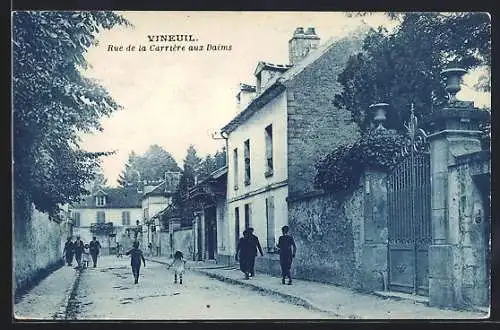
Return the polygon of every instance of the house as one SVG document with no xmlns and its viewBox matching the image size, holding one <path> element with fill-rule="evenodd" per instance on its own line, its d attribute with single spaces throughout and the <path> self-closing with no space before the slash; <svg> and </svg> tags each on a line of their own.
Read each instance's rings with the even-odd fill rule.
<svg viewBox="0 0 500 330">
<path fill-rule="evenodd" d="M 171 211 L 170 219 L 180 221 L 177 227 L 173 229 L 174 234 L 174 245 L 182 247 L 187 251 L 189 250 L 193 259 L 199 261 L 203 260 L 220 261 L 219 257 L 224 257 L 224 253 L 227 243 L 227 235 L 225 231 L 227 228 L 227 205 L 226 201 L 227 179 L 227 153 L 224 147 L 223 152 L 216 152 L 214 167 L 210 170 L 202 170 L 195 175 L 195 185 L 189 188 L 187 192 L 182 196 L 183 210 L 181 215 L 179 209 L 176 213 Z M 176 238 L 175 236 L 187 236 L 187 234 L 181 234 L 181 231 L 189 229 L 191 230 L 192 243 L 187 244 L 187 238 Z M 175 242 L 186 241 L 186 243 L 179 244 Z"/>
<path fill-rule="evenodd" d="M 84 199 L 79 203 L 73 204 L 70 209 L 70 214 L 73 225 L 73 236 L 80 236 L 84 243 L 90 242 L 95 235 L 100 242 L 102 247 L 101 254 L 106 255 L 115 252 L 116 242 L 120 242 L 123 245 L 130 245 L 125 240 L 129 237 L 132 230 L 136 228 L 136 222 L 142 218 L 141 200 L 142 194 L 135 188 L 105 188 L 99 189 Z"/>
<path fill-rule="evenodd" d="M 337 79 L 349 57 L 361 49 L 364 31 L 359 31 L 345 38 L 330 41 L 322 45 L 314 28 L 305 29 L 298 27 L 289 42 L 289 64 L 280 65 L 259 61 L 254 73 L 256 80 L 255 85 L 242 84 L 237 97 L 241 112 L 220 130 L 227 137 L 228 153 L 227 188 L 227 220 L 219 231 L 223 234 L 224 250 L 218 250 L 219 260 L 234 260 L 237 242 L 244 229 L 253 227 L 266 253 L 263 258 L 257 257 L 256 270 L 279 274 L 279 259 L 276 253 L 277 240 L 281 233 L 281 226 L 289 224 L 289 218 L 294 211 L 288 204 L 288 200 L 316 193 L 313 185 L 315 170 L 314 164 L 319 158 L 339 145 L 353 142 L 359 135 L 359 129 L 352 120 L 349 110 L 336 108 L 333 97 L 342 89 Z"/>
<path fill-rule="evenodd" d="M 142 246 L 146 249 L 151 242 L 152 248 L 152 253 L 155 255 L 162 255 L 162 241 L 164 241 L 161 236 L 164 235 L 159 229 L 161 228 L 160 216 L 172 202 L 173 197 L 177 190 L 181 174 L 180 172 L 166 172 L 164 179 L 159 181 L 143 182 L 143 194 L 141 199 L 142 217 L 143 233 L 146 233 L 142 237 Z"/>
</svg>

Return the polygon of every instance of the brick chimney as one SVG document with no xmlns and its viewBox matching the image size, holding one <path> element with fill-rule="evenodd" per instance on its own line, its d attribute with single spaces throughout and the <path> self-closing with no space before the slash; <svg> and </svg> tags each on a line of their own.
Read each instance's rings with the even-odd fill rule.
<svg viewBox="0 0 500 330">
<path fill-rule="evenodd" d="M 295 31 L 292 37 L 289 41 L 289 61 L 292 66 L 308 55 L 309 52 L 315 49 L 319 46 L 320 38 L 316 33 L 314 27 L 310 27 L 304 32 L 303 27 L 298 27 Z"/>
</svg>

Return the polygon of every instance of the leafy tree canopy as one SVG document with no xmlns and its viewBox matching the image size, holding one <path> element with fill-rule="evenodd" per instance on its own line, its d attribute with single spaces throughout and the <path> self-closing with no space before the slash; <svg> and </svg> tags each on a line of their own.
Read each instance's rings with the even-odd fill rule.
<svg viewBox="0 0 500 330">
<path fill-rule="evenodd" d="M 22 198 L 32 201 L 37 209 L 43 212 L 56 213 L 60 205 L 77 201 L 82 194 L 89 193 L 83 186 L 94 177 L 94 169 L 99 166 L 101 156 L 109 154 L 105 152 L 89 153 L 79 147 L 79 132 L 89 132 L 102 129 L 98 120 L 120 108 L 104 88 L 95 81 L 84 77 L 81 72 L 89 66 L 84 56 L 89 47 L 97 44 L 96 34 L 102 29 L 110 29 L 117 25 L 130 25 L 124 18 L 111 12 L 73 12 L 47 11 L 33 12 L 28 11 L 13 13 L 13 35 L 12 40 L 13 62 L 13 133 L 14 185 L 16 202 Z"/>
<path fill-rule="evenodd" d="M 364 129 L 368 126 L 372 116 L 366 111 L 371 103 L 385 102 L 391 105 L 386 126 L 402 131 L 404 121 L 408 120 L 410 103 L 414 103 L 416 116 L 421 119 L 426 117 L 435 109 L 439 109 L 446 100 L 446 93 L 440 72 L 448 66 L 458 66 L 468 69 L 486 67 L 488 76 L 481 79 L 476 87 L 486 91 L 490 89 L 489 78 L 489 70 L 491 66 L 491 26 L 490 17 L 483 13 L 453 13 L 449 14 L 433 13 L 406 13 L 402 14 L 390 14 L 391 17 L 399 20 L 400 24 L 392 33 L 382 28 L 372 29 L 365 39 L 362 52 L 350 58 L 344 71 L 338 78 L 344 88 L 343 92 L 335 97 L 337 105 L 344 106 L 352 112 L 354 120 Z"/>
<path fill-rule="evenodd" d="M 133 150 L 129 155 L 129 157 L 124 169 L 120 175 L 118 180 L 119 186 L 135 185 L 139 180 L 154 181 L 160 180 L 164 178 L 165 172 L 172 171 L 180 171 L 180 169 L 172 155 L 162 147 L 156 144 L 150 146 L 146 152 L 141 156 L 138 156 Z"/>
</svg>

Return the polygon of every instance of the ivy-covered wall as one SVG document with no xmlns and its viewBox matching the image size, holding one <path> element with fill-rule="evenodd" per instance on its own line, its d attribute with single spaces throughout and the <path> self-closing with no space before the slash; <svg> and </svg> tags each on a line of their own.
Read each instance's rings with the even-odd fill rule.
<svg viewBox="0 0 500 330">
<path fill-rule="evenodd" d="M 359 253 L 362 226 L 360 222 L 364 217 L 364 197 L 363 190 L 361 186 L 354 188 L 353 193 L 346 196 L 341 196 L 337 194 L 323 194 L 305 199 L 295 200 L 289 200 L 289 221 L 297 246 L 297 254 L 292 267 L 295 277 L 352 287 L 357 287 L 356 279 L 357 257 Z"/>
</svg>

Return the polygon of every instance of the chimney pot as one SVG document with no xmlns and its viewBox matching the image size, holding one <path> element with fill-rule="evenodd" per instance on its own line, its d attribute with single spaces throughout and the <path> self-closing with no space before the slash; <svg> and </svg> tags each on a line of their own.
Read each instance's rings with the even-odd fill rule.
<svg viewBox="0 0 500 330">
<path fill-rule="evenodd" d="M 304 30 L 303 27 L 297 27 L 294 33 L 294 35 L 304 34 Z"/>
<path fill-rule="evenodd" d="M 316 35 L 315 28 L 313 27 L 309 27 L 306 32 L 305 34 L 308 35 Z"/>
</svg>

